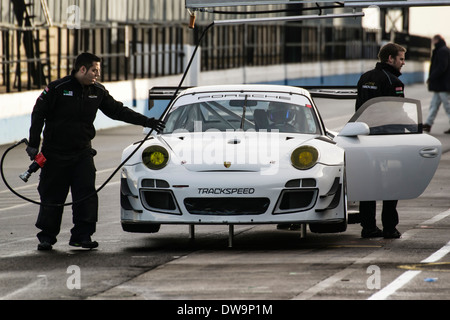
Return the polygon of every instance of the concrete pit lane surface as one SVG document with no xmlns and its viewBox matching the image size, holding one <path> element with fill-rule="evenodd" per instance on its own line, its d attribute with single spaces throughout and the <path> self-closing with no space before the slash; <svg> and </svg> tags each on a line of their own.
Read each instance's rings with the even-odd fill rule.
<svg viewBox="0 0 450 320">
<path fill-rule="evenodd" d="M 275 225 L 256 225 L 234 226 L 233 248 L 228 246 L 229 226 L 197 226 L 194 240 L 189 238 L 189 226 L 163 225 L 157 234 L 135 234 L 123 232 L 120 224 L 119 173 L 100 194 L 99 222 L 93 239 L 99 242 L 99 248 L 92 250 L 79 249 L 68 246 L 72 224 L 70 207 L 65 209 L 61 232 L 51 252 L 36 251 L 37 243 L 35 223 L 39 207 L 24 202 L 9 192 L 4 185 L 0 183 L 0 300 L 76 300 L 81 299 L 104 300 L 230 300 L 314 300 L 327 299 L 358 300 L 394 300 L 398 299 L 445 300 L 450 297 L 450 243 L 450 152 L 450 135 L 443 134 L 449 125 L 445 112 L 441 109 L 431 133 L 442 142 L 444 152 L 437 173 L 426 191 L 417 199 L 400 201 L 398 207 L 400 218 L 398 228 L 402 235 L 400 239 L 360 238 L 361 227 L 357 224 L 350 224 L 346 232 L 337 234 L 314 234 L 309 232 L 303 239 L 299 231 L 277 229 Z M 93 142 L 96 150 L 97 184 L 102 184 L 120 162 L 121 153 L 124 147 L 142 138 L 142 129 L 134 126 L 126 126 L 100 132 Z M 6 175 L 10 184 L 23 194 L 38 200 L 37 190 L 38 174 L 33 175 L 27 185 L 17 177 L 31 165 L 23 147 L 13 150 L 5 163 Z M 316 102 L 328 129 L 339 130 L 350 118 L 354 109 L 354 102 L 345 100 L 333 102 L 317 98 Z M 424 118 L 427 114 L 431 95 L 422 84 L 408 87 L 408 97 L 422 100 Z M 377 215 L 378 226 L 381 227 L 380 206 Z M 4 152 L 7 146 L 1 146 L 0 152 Z"/>
</svg>

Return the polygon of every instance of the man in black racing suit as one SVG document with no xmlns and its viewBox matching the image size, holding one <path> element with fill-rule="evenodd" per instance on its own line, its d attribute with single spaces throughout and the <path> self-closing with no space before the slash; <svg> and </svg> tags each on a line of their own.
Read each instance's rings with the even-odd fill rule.
<svg viewBox="0 0 450 320">
<path fill-rule="evenodd" d="M 357 88 L 358 93 L 355 106 L 357 111 L 366 101 L 376 97 L 385 96 L 404 97 L 404 85 L 398 77 L 401 75 L 401 69 L 405 64 L 405 57 L 406 49 L 394 43 L 389 43 L 380 48 L 379 57 L 380 62 L 377 63 L 375 69 L 369 71 L 362 75 L 358 83 Z M 360 201 L 360 213 L 362 229 L 361 236 L 364 238 L 378 237 L 391 238 L 400 238 L 401 234 L 396 228 L 399 221 L 398 217 L 398 213 L 396 209 L 398 201 L 394 200 L 391 201 L 383 201 L 382 218 L 383 232 L 376 226 L 376 201 Z"/>
<path fill-rule="evenodd" d="M 27 152 L 32 161 L 39 151 L 42 130 L 45 124 L 43 135 L 42 152 L 47 161 L 41 171 L 38 189 L 42 203 L 36 224 L 37 228 L 41 230 L 37 235 L 39 241 L 38 250 L 51 250 L 59 233 L 63 211 L 63 206 L 48 206 L 44 204 L 63 204 L 66 200 L 70 188 L 74 203 L 92 194 L 87 200 L 76 203 L 72 206 L 73 216 L 73 225 L 69 245 L 79 247 L 92 249 L 98 246 L 97 241 L 92 241 L 91 237 L 95 231 L 98 214 L 98 199 L 95 186 L 96 170 L 93 158 L 97 152 L 91 147 L 91 140 L 95 137 L 96 131 L 93 123 L 99 109 L 109 118 L 136 125 L 152 128 L 157 131 L 164 130 L 164 123 L 153 118 L 149 118 L 126 107 L 122 103 L 115 100 L 103 86 L 97 82 L 100 72 L 101 58 L 89 53 L 83 53 L 76 58 L 74 69 L 70 75 L 49 84 L 38 98 L 32 113 L 29 140 Z"/>
</svg>

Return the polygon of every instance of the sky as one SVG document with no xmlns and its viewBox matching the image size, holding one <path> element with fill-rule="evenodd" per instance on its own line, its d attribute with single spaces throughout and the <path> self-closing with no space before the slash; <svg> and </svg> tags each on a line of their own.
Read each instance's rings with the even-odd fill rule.
<svg viewBox="0 0 450 320">
<path fill-rule="evenodd" d="M 442 6 L 440 7 L 416 7 L 410 8 L 410 34 L 431 37 L 437 34 L 441 34 L 450 46 L 450 6 Z M 379 15 L 379 9 L 375 7 L 374 8 L 364 9 L 365 15 L 362 21 L 364 27 L 369 28 L 378 29 L 380 28 Z M 401 16 L 401 12 L 399 11 L 392 15 L 391 20 L 396 18 L 395 14 Z M 398 29 L 401 29 L 401 19 L 397 19 L 398 26 L 397 24 Z M 389 19 L 387 22 L 389 29 Z"/>
<path fill-rule="evenodd" d="M 450 45 L 450 5 L 445 7 L 418 7 L 410 9 L 410 33 L 417 35 L 429 36 L 431 37 L 436 34 L 441 34 L 445 38 L 447 43 Z"/>
</svg>

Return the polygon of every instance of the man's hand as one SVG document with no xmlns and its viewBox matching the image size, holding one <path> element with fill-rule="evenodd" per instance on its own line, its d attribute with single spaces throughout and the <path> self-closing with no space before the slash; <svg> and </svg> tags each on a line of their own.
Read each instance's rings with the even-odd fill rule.
<svg viewBox="0 0 450 320">
<path fill-rule="evenodd" d="M 164 130 L 165 126 L 165 124 L 163 121 L 153 118 L 149 118 L 146 123 L 145 127 L 147 127 L 151 128 L 159 133 Z"/>
<path fill-rule="evenodd" d="M 38 149 L 36 148 L 35 148 L 28 146 L 26 149 L 26 151 L 28 155 L 29 156 L 31 161 L 34 161 L 38 153 Z"/>
</svg>

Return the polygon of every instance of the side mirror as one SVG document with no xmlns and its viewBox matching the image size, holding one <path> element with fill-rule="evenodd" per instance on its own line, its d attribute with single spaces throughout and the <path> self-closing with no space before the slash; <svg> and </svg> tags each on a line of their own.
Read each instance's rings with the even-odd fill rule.
<svg viewBox="0 0 450 320">
<path fill-rule="evenodd" d="M 344 127 L 339 133 L 338 136 L 350 137 L 354 137 L 360 135 L 369 135 L 370 133 L 370 129 L 368 125 L 366 123 L 362 122 L 348 122 Z"/>
</svg>

